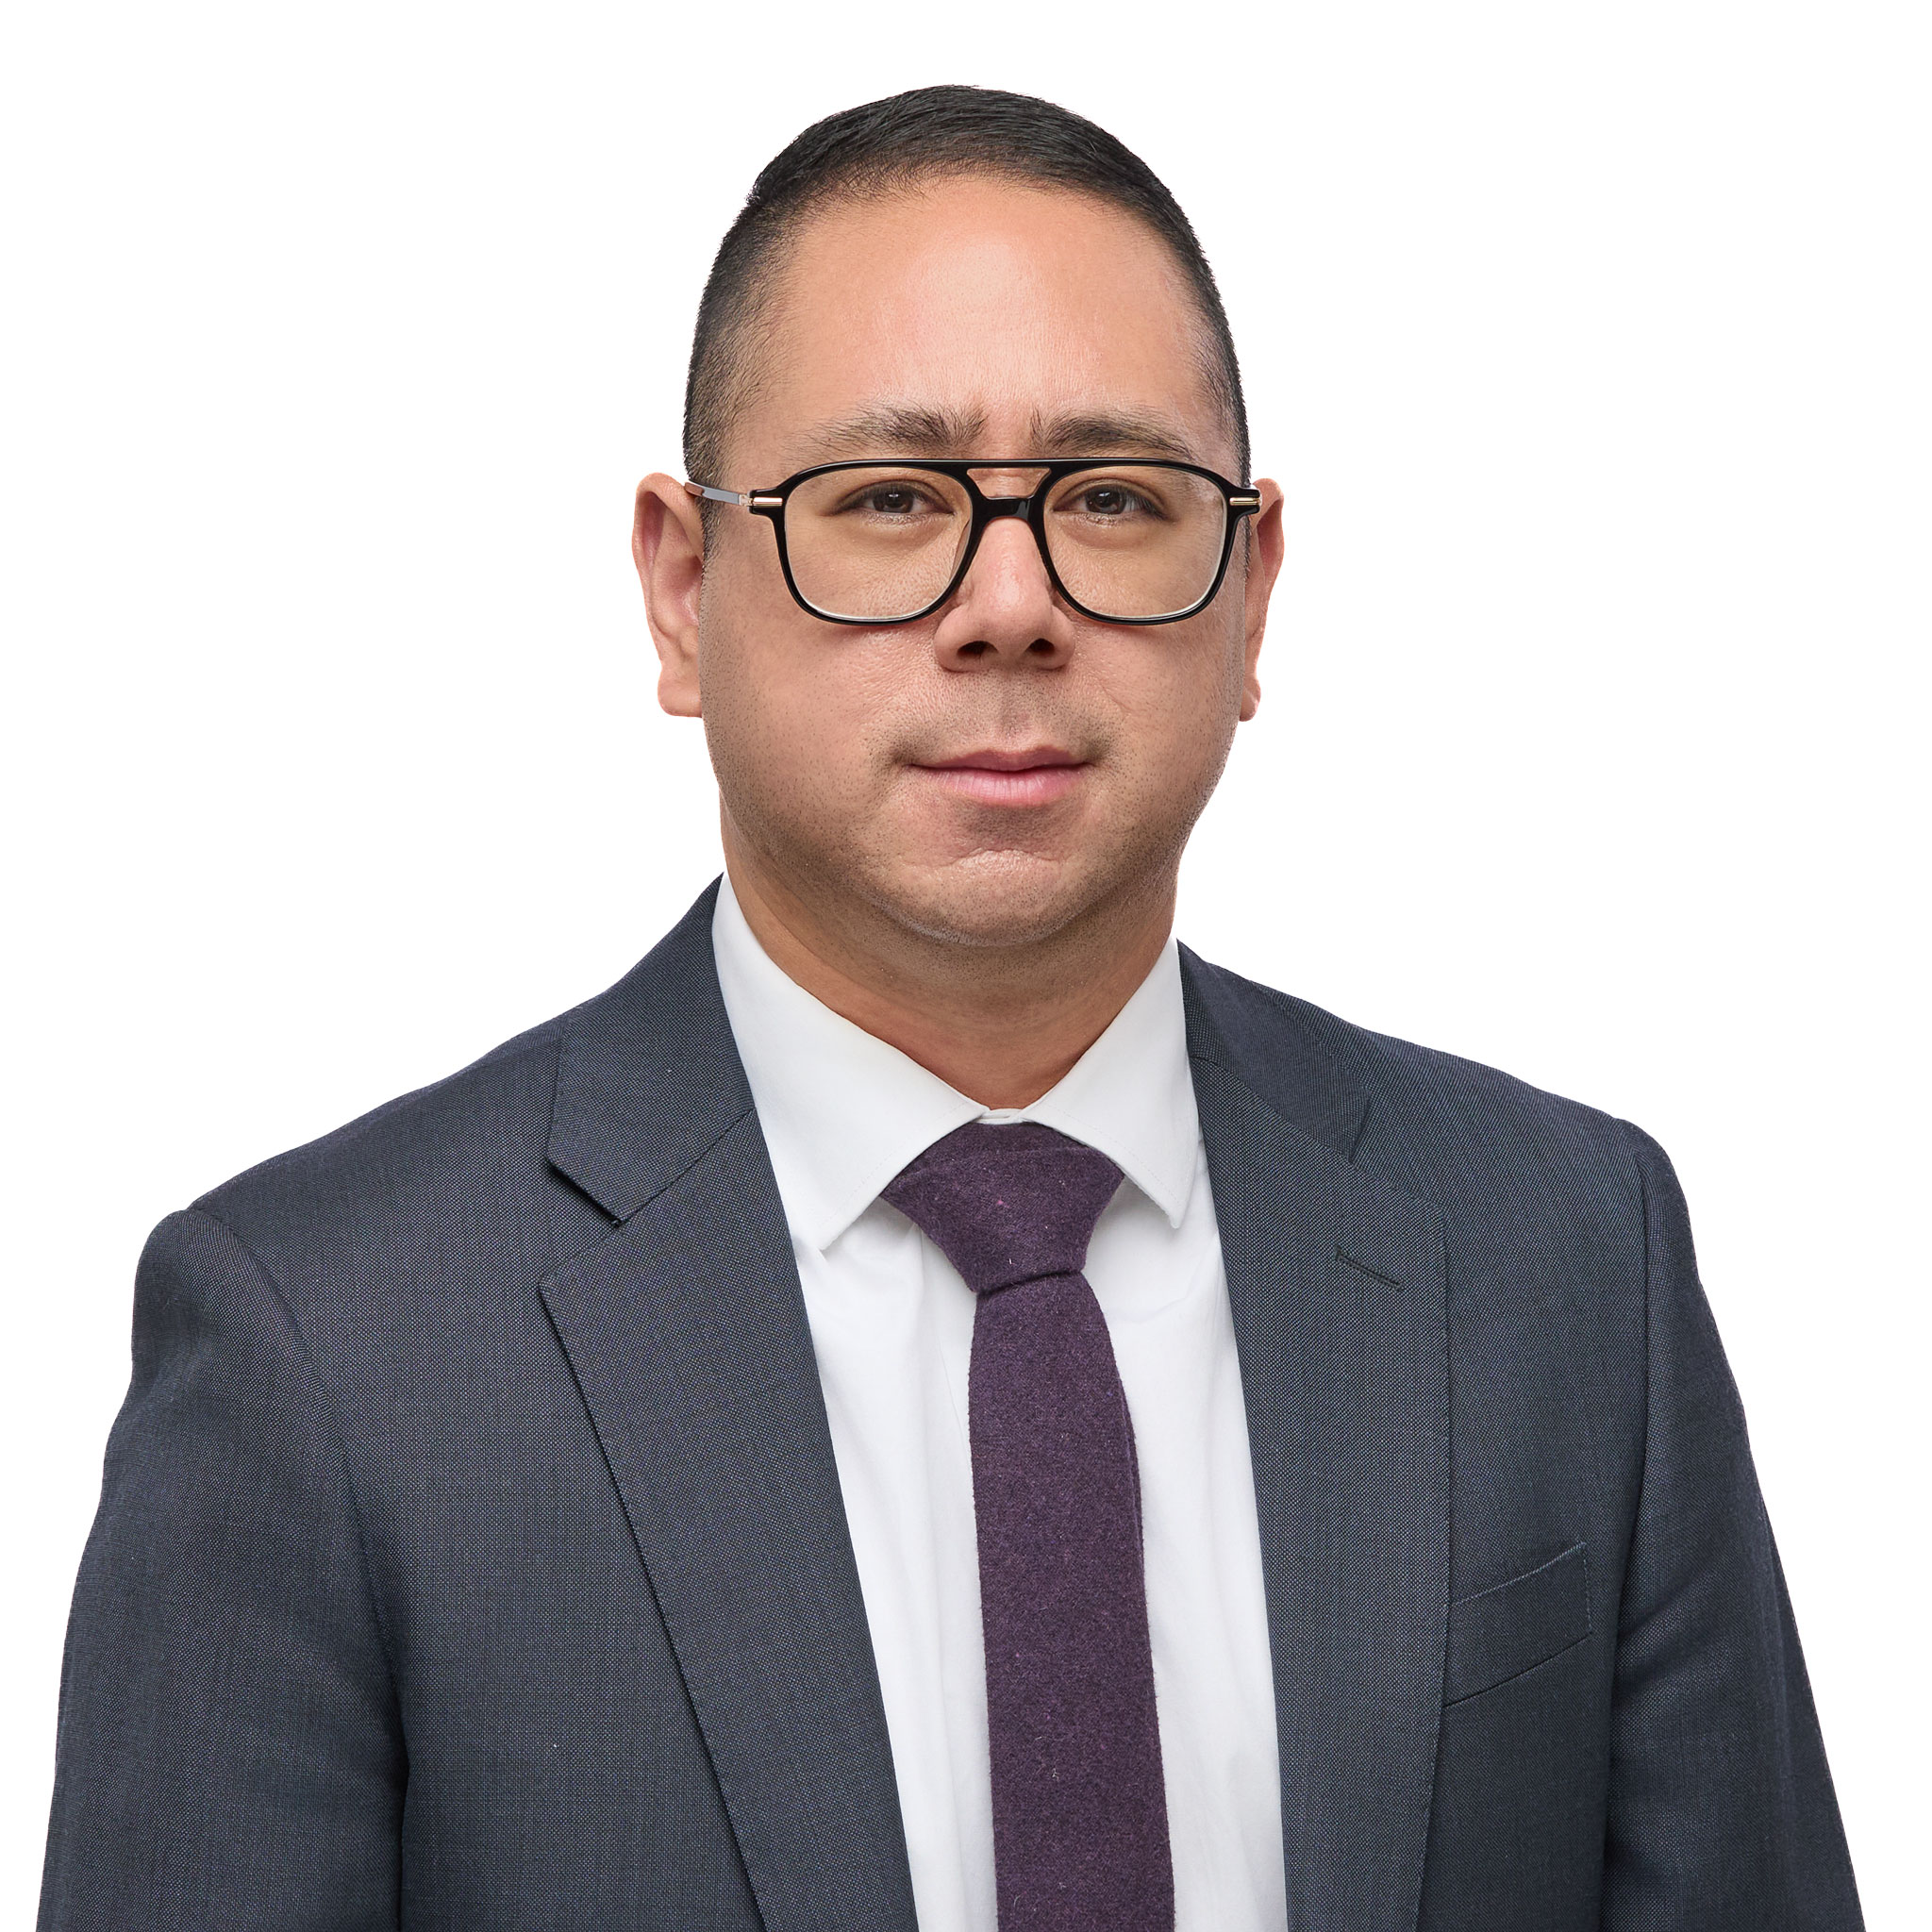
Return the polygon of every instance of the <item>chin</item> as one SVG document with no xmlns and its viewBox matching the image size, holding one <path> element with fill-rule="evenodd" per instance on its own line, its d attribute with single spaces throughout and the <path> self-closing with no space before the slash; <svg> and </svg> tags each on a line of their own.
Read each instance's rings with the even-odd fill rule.
<svg viewBox="0 0 1932 1932">
<path fill-rule="evenodd" d="M 986 853 L 942 864 L 907 867 L 872 897 L 893 920 L 923 937 L 962 946 L 1008 949 L 1047 942 L 1113 894 L 1107 880 L 1087 855 L 1078 859 L 1056 859 L 1012 851 Z"/>
</svg>

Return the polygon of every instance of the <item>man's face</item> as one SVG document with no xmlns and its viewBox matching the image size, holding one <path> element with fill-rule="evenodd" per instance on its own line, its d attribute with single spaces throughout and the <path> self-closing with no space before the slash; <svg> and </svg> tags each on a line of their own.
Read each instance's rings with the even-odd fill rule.
<svg viewBox="0 0 1932 1932">
<path fill-rule="evenodd" d="M 1253 668 L 1279 546 L 1277 493 L 1268 485 L 1257 541 L 1240 541 L 1220 596 L 1192 619 L 1140 628 L 1081 617 L 1055 596 L 1030 531 L 1016 519 L 991 524 L 962 587 L 938 613 L 911 624 L 855 629 L 814 618 L 787 592 L 771 527 L 735 508 L 716 511 L 695 603 L 695 649 L 671 637 L 654 598 L 666 708 L 702 714 L 723 799 L 728 847 L 836 921 L 866 908 L 917 933 L 971 945 L 1027 945 L 1170 883 L 1182 847 L 1222 769 L 1235 725 L 1257 702 Z M 1204 377 L 1205 330 L 1181 272 L 1159 239 L 1131 217 L 1087 198 L 970 177 L 821 213 L 801 232 L 775 286 L 756 397 L 733 426 L 727 475 L 699 479 L 739 490 L 764 489 L 813 463 L 860 456 L 1167 456 L 1238 475 L 1233 430 Z M 1038 474 L 1018 470 L 975 475 L 988 495 L 1025 494 Z"/>
</svg>

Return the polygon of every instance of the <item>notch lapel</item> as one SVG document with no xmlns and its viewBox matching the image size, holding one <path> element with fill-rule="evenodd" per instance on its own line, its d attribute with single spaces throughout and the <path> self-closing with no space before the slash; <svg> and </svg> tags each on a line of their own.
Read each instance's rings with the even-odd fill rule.
<svg viewBox="0 0 1932 1932">
<path fill-rule="evenodd" d="M 1440 1719 L 1449 1588 L 1450 1459 L 1445 1284 L 1441 1239 L 1434 1211 L 1353 1166 L 1347 1158 L 1367 1106 L 1358 1087 L 1321 1052 L 1298 1007 L 1184 957 L 1194 1078 L 1247 1407 L 1272 1650 L 1281 1769 L 1284 1852 L 1291 1932 L 1411 1932 L 1417 1920 Z"/>
<path fill-rule="evenodd" d="M 623 1222 L 607 1240 L 549 1275 L 541 1291 L 603 1446 L 695 1710 L 767 1932 L 913 1932 L 914 1908 L 887 1726 L 804 1305 L 781 1204 L 719 995 L 710 950 L 711 891 L 627 980 L 572 1017 L 559 1071 L 551 1159 Z"/>
</svg>

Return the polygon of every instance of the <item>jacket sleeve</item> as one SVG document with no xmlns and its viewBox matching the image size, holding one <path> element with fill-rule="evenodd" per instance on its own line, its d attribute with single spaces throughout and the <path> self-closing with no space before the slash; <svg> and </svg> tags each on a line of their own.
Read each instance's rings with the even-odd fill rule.
<svg viewBox="0 0 1932 1932">
<path fill-rule="evenodd" d="M 101 1503 L 80 1568 L 62 1664 L 56 1778 L 40 1916 L 41 1932 L 132 1927 L 358 1932 L 397 1924 L 398 1843 L 405 1761 L 392 1683 L 340 1437 L 289 1306 L 250 1253 L 219 1221 L 192 1210 L 166 1220 L 150 1240 L 137 1274 L 132 1386 L 109 1438 Z"/>
<path fill-rule="evenodd" d="M 1643 1477 L 1621 1605 L 1613 1706 L 1611 1778 L 1602 1924 L 1606 1932 L 1854 1932 L 1863 1922 L 1793 1618 L 1751 1459 L 1741 1407 L 1698 1277 L 1684 1197 L 1662 1148 L 1632 1127 L 1646 1211 L 1647 1402 Z"/>
</svg>

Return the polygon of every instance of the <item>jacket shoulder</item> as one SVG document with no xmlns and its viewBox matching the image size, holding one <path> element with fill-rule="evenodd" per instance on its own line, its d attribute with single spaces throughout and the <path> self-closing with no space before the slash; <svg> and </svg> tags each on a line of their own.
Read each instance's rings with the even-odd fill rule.
<svg viewBox="0 0 1932 1932">
<path fill-rule="evenodd" d="M 1207 1024 L 1200 1029 L 1208 1051 L 1252 1086 L 1301 1096 L 1299 1107 L 1343 1132 L 1325 1135 L 1341 1152 L 1413 1191 L 1436 1197 L 1459 1177 L 1572 1174 L 1625 1194 L 1633 1185 L 1638 1151 L 1655 1145 L 1625 1121 L 1484 1063 L 1358 1025 L 1307 1001 L 1189 957 L 1190 977 Z"/>
<path fill-rule="evenodd" d="M 440 1081 L 397 1097 L 308 1143 L 288 1150 L 208 1191 L 192 1205 L 238 1238 L 296 1309 L 376 1294 L 408 1296 L 409 1283 L 442 1291 L 487 1256 L 531 1279 L 608 1226 L 608 1220 L 550 1166 L 546 1148 L 559 1051 L 571 1016 L 563 1015 L 519 1034 Z"/>
<path fill-rule="evenodd" d="M 698 1042 L 724 1026 L 708 952 L 713 889 L 618 983 L 565 1012 L 511 1038 L 450 1076 L 391 1101 L 315 1141 L 273 1158 L 202 1195 L 193 1207 L 228 1228 L 293 1299 L 310 1283 L 316 1295 L 346 1306 L 357 1293 L 456 1298 L 528 1284 L 609 1229 L 611 1194 L 585 1183 L 586 1162 L 571 1158 L 580 1143 L 638 1142 L 649 1149 L 673 1141 L 683 1116 L 664 1079 L 640 1078 L 640 1068 L 702 1062 L 708 1090 L 724 1085 Z"/>
<path fill-rule="evenodd" d="M 501 1135 L 536 1111 L 546 1117 L 565 1016 L 559 1016 L 513 1037 L 442 1079 L 396 1096 L 307 1143 L 280 1152 L 217 1185 L 193 1201 L 193 1208 L 220 1221 L 251 1214 L 282 1194 L 312 1198 L 319 1192 L 397 1176 L 401 1171 L 475 1157 L 482 1131 Z"/>
</svg>

